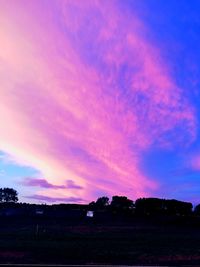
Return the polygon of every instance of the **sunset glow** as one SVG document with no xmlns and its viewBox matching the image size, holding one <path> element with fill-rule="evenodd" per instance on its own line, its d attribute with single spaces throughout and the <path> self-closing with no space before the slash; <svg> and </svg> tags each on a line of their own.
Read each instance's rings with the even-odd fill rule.
<svg viewBox="0 0 200 267">
<path fill-rule="evenodd" d="M 200 35 L 199 3 L 195 0 L 190 6 L 189 1 L 171 1 L 167 4 L 162 1 L 156 1 L 80 0 L 16 0 L 0 0 L 0 152 L 0 185 L 16 187 L 21 201 L 40 202 L 70 202 L 85 203 L 104 195 L 125 195 L 132 199 L 144 196 L 175 198 L 197 202 L 199 197 L 200 151 L 199 133 L 200 67 L 200 44 L 198 40 Z M 192 32 L 190 27 L 191 23 L 195 24 Z M 167 16 L 171 13 L 171 23 Z"/>
</svg>

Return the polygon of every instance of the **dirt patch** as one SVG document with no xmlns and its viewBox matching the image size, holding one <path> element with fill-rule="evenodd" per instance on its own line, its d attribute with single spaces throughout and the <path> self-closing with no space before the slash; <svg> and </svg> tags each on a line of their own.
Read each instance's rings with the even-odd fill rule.
<svg viewBox="0 0 200 267">
<path fill-rule="evenodd" d="M 179 254 L 175 255 L 161 255 L 157 256 L 147 255 L 143 255 L 137 258 L 143 262 L 175 262 L 179 262 L 195 261 L 200 260 L 200 255 L 184 255 Z"/>
<path fill-rule="evenodd" d="M 27 253 L 20 251 L 0 251 L 0 258 L 9 258 L 20 259 L 25 257 L 26 255 L 27 257 Z"/>
</svg>

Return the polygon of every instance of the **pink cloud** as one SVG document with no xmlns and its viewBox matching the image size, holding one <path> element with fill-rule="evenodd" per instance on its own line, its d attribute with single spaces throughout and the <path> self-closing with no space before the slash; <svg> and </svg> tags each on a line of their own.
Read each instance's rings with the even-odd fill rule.
<svg viewBox="0 0 200 267">
<path fill-rule="evenodd" d="M 151 145 L 155 143 L 161 147 L 170 147 L 174 145 L 166 138 L 164 134 L 179 127 L 179 135 L 182 129 L 189 137 L 186 143 L 194 139 L 196 132 L 195 114 L 193 109 L 168 73 L 167 66 L 162 62 L 159 50 L 150 43 L 144 36 L 146 30 L 144 25 L 132 14 L 123 14 L 114 2 L 87 1 L 61 1 L 45 2 L 20 0 L 16 2 L 0 2 L 0 9 L 0 63 L 0 90 L 1 104 L 0 121 L 5 122 L 0 125 L 0 150 L 12 155 L 29 166 L 36 168 L 46 179 L 46 189 L 57 184 L 62 184 L 70 178 L 85 189 L 75 193 L 73 184 L 66 189 L 60 187 L 61 194 L 66 195 L 70 198 L 87 198 L 92 199 L 102 192 L 112 195 L 117 193 L 124 194 L 131 198 L 146 195 L 158 188 L 159 184 L 151 180 L 142 173 L 139 166 L 143 151 L 148 150 Z M 47 190 L 37 194 L 45 194 L 49 200 L 52 193 L 59 198 L 58 192 Z M 183 144 L 181 136 L 177 142 Z M 112 182 L 103 183 L 103 179 Z"/>
<path fill-rule="evenodd" d="M 66 185 L 55 185 L 50 183 L 46 180 L 45 179 L 35 178 L 27 177 L 19 184 L 25 185 L 23 186 L 38 187 L 49 189 L 82 189 L 84 188 L 80 186 L 75 183 L 71 180 L 67 180 L 66 183 Z"/>
</svg>

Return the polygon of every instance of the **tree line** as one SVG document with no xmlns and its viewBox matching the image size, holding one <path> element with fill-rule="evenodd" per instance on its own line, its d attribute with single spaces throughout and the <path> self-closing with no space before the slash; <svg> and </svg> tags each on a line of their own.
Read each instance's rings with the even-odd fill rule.
<svg viewBox="0 0 200 267">
<path fill-rule="evenodd" d="M 196 206 L 194 210 L 192 203 L 188 202 L 181 201 L 173 199 L 148 198 L 140 198 L 135 201 L 130 199 L 125 196 L 113 196 L 111 200 L 106 196 L 102 196 L 95 201 L 93 201 L 87 205 L 83 205 L 89 210 L 96 211 L 110 211 L 114 214 L 135 214 L 141 216 L 172 215 L 176 215 L 185 216 L 194 214 L 196 215 L 200 215 L 200 204 Z M 11 188 L 0 188 L 0 203 L 18 203 L 18 193 L 15 189 Z M 72 207 L 72 208 L 80 206 L 82 205 L 76 204 L 62 204 L 67 205 Z"/>
<path fill-rule="evenodd" d="M 106 196 L 98 198 L 96 202 L 92 202 L 88 205 L 95 210 L 102 209 L 109 209 L 114 211 L 117 213 L 134 213 L 138 215 L 175 215 L 191 215 L 193 212 L 193 207 L 192 203 L 186 202 L 181 201 L 173 199 L 171 200 L 167 199 L 153 198 L 140 198 L 135 201 L 129 199 L 125 196 L 113 196 L 111 201 L 108 200 L 110 199 Z M 194 213 L 200 213 L 200 205 L 195 207 Z"/>
</svg>

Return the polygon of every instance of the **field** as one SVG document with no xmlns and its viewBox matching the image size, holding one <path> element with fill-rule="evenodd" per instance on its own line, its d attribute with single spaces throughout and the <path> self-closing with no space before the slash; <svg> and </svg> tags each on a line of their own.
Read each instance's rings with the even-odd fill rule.
<svg viewBox="0 0 200 267">
<path fill-rule="evenodd" d="M 0 263 L 38 263 L 81 264 L 138 264 L 151 265 L 155 264 L 164 265 L 175 265 L 190 264 L 199 265 L 200 261 L 200 226 L 197 222 L 194 226 L 177 222 L 172 224 L 168 224 L 144 219 L 136 219 L 129 221 L 96 222 L 91 219 L 79 222 L 69 221 L 62 219 L 57 220 L 40 218 L 29 219 L 15 218 L 3 218 L 0 222 Z"/>
</svg>

